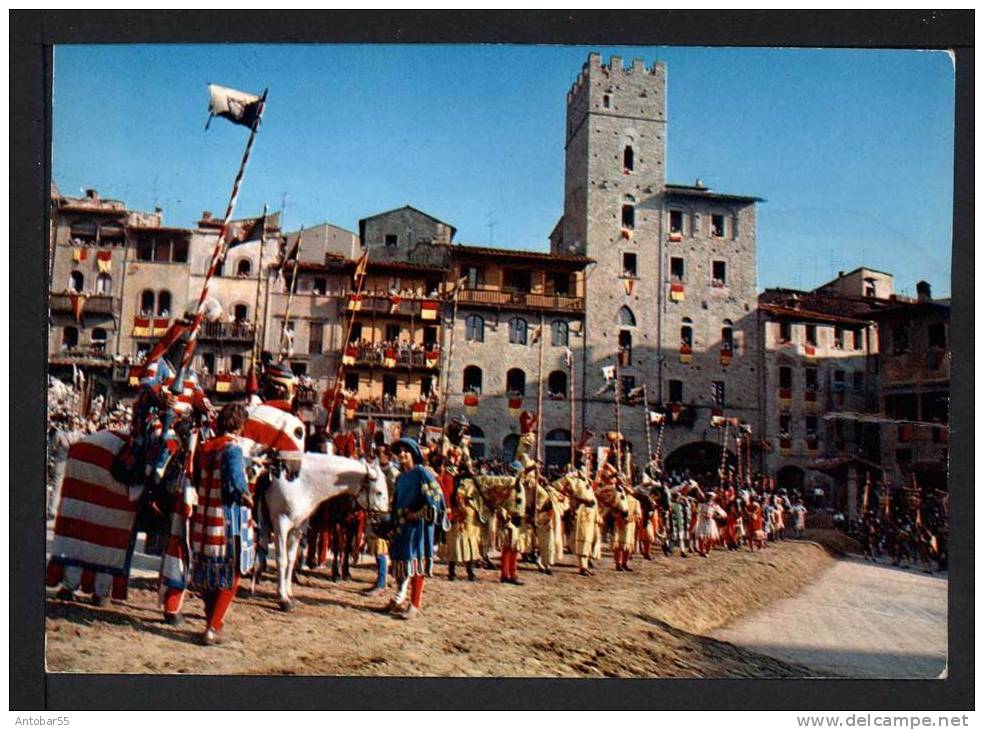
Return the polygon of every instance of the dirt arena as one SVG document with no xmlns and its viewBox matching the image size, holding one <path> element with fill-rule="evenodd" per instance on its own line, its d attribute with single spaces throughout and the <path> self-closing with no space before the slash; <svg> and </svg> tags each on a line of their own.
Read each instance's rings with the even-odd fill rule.
<svg viewBox="0 0 984 730">
<path fill-rule="evenodd" d="M 87 602 L 62 603 L 49 588 L 47 604 L 47 667 L 51 672 L 145 673 L 591 677 L 801 677 L 817 673 L 707 638 L 706 634 L 747 612 L 795 592 L 832 563 L 829 538 L 827 550 L 815 542 L 786 541 L 756 553 L 715 551 L 708 557 L 632 559 L 633 574 L 616 572 L 607 552 L 593 579 L 578 576 L 571 556 L 548 577 L 531 566 L 520 566 L 524 587 L 498 583 L 498 572 L 479 570 L 479 582 L 447 581 L 446 566 L 439 564 L 425 586 L 423 613 L 410 623 L 379 612 L 390 596 L 367 598 L 361 594 L 376 574 L 367 557 L 353 569 L 353 580 L 333 583 L 326 571 L 304 572 L 304 585 L 295 588 L 296 607 L 290 614 L 279 611 L 275 601 L 275 585 L 268 574 L 252 598 L 243 588 L 226 621 L 226 644 L 206 648 L 195 643 L 204 623 L 201 600 L 189 595 L 185 608 L 187 620 L 182 627 L 166 626 L 156 605 L 156 591 L 152 579 L 133 579 L 128 601 L 97 609 Z"/>
</svg>

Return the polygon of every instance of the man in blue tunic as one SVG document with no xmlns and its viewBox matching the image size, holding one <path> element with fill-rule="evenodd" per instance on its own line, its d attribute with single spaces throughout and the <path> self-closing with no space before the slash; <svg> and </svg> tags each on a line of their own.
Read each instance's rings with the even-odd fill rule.
<svg viewBox="0 0 984 730">
<path fill-rule="evenodd" d="M 396 482 L 390 518 L 395 529 L 391 543 L 390 555 L 399 590 L 387 608 L 405 619 L 413 619 L 420 610 L 425 576 L 432 575 L 435 544 L 435 526 L 438 522 L 447 523 L 446 508 L 443 495 L 435 477 L 423 464 L 423 459 L 419 444 L 408 438 L 402 438 L 392 444 L 390 451 L 398 461 L 401 472 Z M 404 608 L 408 585 L 410 592 L 410 604 Z"/>
</svg>

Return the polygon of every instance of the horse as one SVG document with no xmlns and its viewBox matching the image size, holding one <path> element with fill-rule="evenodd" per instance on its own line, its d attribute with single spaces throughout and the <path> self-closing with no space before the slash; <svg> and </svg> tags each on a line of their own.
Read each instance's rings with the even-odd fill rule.
<svg viewBox="0 0 984 730">
<path fill-rule="evenodd" d="M 93 600 L 101 604 L 111 599 L 126 600 L 130 570 L 138 529 L 137 516 L 146 501 L 147 484 L 126 484 L 113 477 L 113 463 L 127 444 L 128 434 L 104 430 L 84 436 L 70 448 L 61 485 L 50 558 L 46 572 L 46 582 L 50 587 L 61 584 L 60 597 L 70 599 L 78 589 L 93 595 Z M 279 451 L 302 451 L 304 432 L 303 424 L 295 415 L 269 405 L 260 404 L 251 411 L 240 440 L 246 456 L 255 456 L 272 449 Z M 187 557 L 165 550 L 161 567 L 162 583 L 183 588 L 184 563 Z M 164 525 L 170 524 L 169 546 L 184 543 L 184 517 L 177 513 L 160 517 Z M 170 460 L 171 474 L 184 463 L 184 452 L 179 450 Z M 183 479 L 172 479 L 176 499 Z"/>
<path fill-rule="evenodd" d="M 281 459 L 272 459 L 268 475 L 269 483 L 265 490 L 264 499 L 274 534 L 278 575 L 278 599 L 281 610 L 289 611 L 293 608 L 292 577 L 301 537 L 311 517 L 321 504 L 332 498 L 347 494 L 355 496 L 358 505 L 367 511 L 370 517 L 387 512 L 389 508 L 389 495 L 385 475 L 377 460 L 370 462 L 328 454 L 304 453 L 296 467 L 288 467 Z"/>
<path fill-rule="evenodd" d="M 366 511 L 360 507 L 350 495 L 331 499 L 321 505 L 312 516 L 307 532 L 308 547 L 307 558 L 307 568 L 313 569 L 325 564 L 329 547 L 332 552 L 331 576 L 333 581 L 351 579 L 349 566 L 350 562 L 357 565 L 361 547 L 364 541 L 366 524 Z"/>
</svg>

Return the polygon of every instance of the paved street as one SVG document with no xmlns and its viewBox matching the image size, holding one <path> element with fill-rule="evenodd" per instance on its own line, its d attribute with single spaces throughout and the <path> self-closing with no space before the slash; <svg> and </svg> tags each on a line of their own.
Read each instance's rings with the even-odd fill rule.
<svg viewBox="0 0 984 730">
<path fill-rule="evenodd" d="M 928 575 L 915 568 L 903 570 L 850 557 L 838 561 L 796 596 L 778 601 L 759 611 L 750 614 L 714 632 L 712 637 L 789 662 L 807 666 L 825 675 L 864 678 L 935 678 L 945 669 L 947 648 L 947 581 L 945 576 Z"/>
</svg>

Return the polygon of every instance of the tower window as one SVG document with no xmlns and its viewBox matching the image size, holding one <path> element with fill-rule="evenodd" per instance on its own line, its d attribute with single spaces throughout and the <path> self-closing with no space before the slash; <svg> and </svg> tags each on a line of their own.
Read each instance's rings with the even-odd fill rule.
<svg viewBox="0 0 984 730">
<path fill-rule="evenodd" d="M 397 394 L 397 376 L 387 374 L 383 376 L 383 396 L 385 397 L 396 398 Z"/>
<path fill-rule="evenodd" d="M 398 236 L 394 234 L 385 234 L 385 245 L 388 247 L 396 247 L 398 244 Z"/>
<path fill-rule="evenodd" d="M 693 331 L 688 319 L 684 319 L 686 323 L 681 326 L 681 346 L 689 348 L 692 348 L 693 344 Z"/>
<path fill-rule="evenodd" d="M 779 388 L 790 389 L 792 388 L 792 368 L 788 366 L 779 366 Z"/>
<path fill-rule="evenodd" d="M 634 152 L 631 145 L 627 145 L 624 149 L 623 154 L 623 171 L 630 172 L 634 170 Z"/>
<path fill-rule="evenodd" d="M 667 382 L 669 387 L 668 400 L 671 403 L 682 403 L 684 396 L 684 385 L 682 380 L 672 380 L 672 379 Z"/>
<path fill-rule="evenodd" d="M 564 371 L 557 370 L 550 373 L 548 377 L 548 392 L 551 399 L 559 400 L 566 399 L 568 378 Z"/>
<path fill-rule="evenodd" d="M 805 386 L 807 390 L 812 391 L 817 390 L 819 381 L 818 376 L 818 369 L 814 367 L 805 368 Z"/>
<path fill-rule="evenodd" d="M 242 355 L 235 354 L 230 356 L 230 370 L 232 374 L 241 375 L 244 367 L 244 359 Z"/>
<path fill-rule="evenodd" d="M 70 290 L 77 292 L 82 292 L 84 287 L 84 275 L 78 271 L 72 271 L 70 274 Z"/>
<path fill-rule="evenodd" d="M 718 407 L 724 407 L 725 403 L 725 385 L 724 381 L 712 381 L 712 394 L 713 404 Z"/>
<path fill-rule="evenodd" d="M 78 346 L 79 332 L 77 328 L 70 325 L 69 327 L 65 327 L 63 331 L 62 344 L 63 349 L 71 349 Z"/>
<path fill-rule="evenodd" d="M 728 320 L 726 319 L 721 331 L 722 349 L 729 352 L 734 352 L 734 339 L 733 324 Z"/>
<path fill-rule="evenodd" d="M 805 327 L 805 339 L 807 345 L 817 346 L 817 326 L 814 324 L 807 324 Z"/>
<path fill-rule="evenodd" d="M 863 349 L 863 334 L 862 330 L 853 330 L 853 350 L 859 350 Z"/>
<path fill-rule="evenodd" d="M 791 434 L 792 419 L 790 414 L 781 414 L 779 418 L 779 435 L 783 438 L 789 438 Z"/>
<path fill-rule="evenodd" d="M 611 107 L 610 95 L 606 94 L 603 97 L 603 107 L 607 109 Z"/>
<path fill-rule="evenodd" d="M 632 364 L 632 333 L 628 330 L 620 330 L 618 338 L 620 354 L 620 364 L 624 367 L 628 366 Z"/>
<path fill-rule="evenodd" d="M 509 320 L 509 342 L 513 344 L 527 345 L 527 322 L 521 318 L 517 317 Z"/>
<path fill-rule="evenodd" d="M 623 261 L 622 270 L 622 277 L 637 277 L 637 254 L 625 252 L 622 257 Z"/>
<path fill-rule="evenodd" d="M 465 321 L 466 341 L 473 342 L 484 342 L 484 319 L 478 315 L 473 314 L 467 316 Z"/>
<path fill-rule="evenodd" d="M 321 354 L 323 347 L 323 324 L 318 322 L 311 322 L 309 328 L 309 341 L 308 354 Z"/>
<path fill-rule="evenodd" d="M 507 393 L 514 394 L 521 396 L 525 395 L 526 376 L 524 370 L 517 368 L 513 368 L 508 371 L 506 375 L 506 389 Z"/>
<path fill-rule="evenodd" d="M 163 290 L 158 293 L 157 304 L 157 315 L 161 317 L 169 316 L 171 311 L 171 296 L 170 292 L 166 290 Z"/>
<path fill-rule="evenodd" d="M 551 345 L 557 347 L 561 346 L 566 347 L 569 342 L 569 325 L 564 320 L 554 320 L 551 324 Z"/>
<path fill-rule="evenodd" d="M 712 285 L 716 287 L 724 287 L 727 283 L 726 262 L 722 261 L 712 261 Z"/>
<path fill-rule="evenodd" d="M 400 338 L 401 328 L 399 324 L 387 324 L 385 327 L 385 338 L 387 341 L 398 342 Z"/>
<path fill-rule="evenodd" d="M 237 276 L 242 277 L 246 277 L 250 276 L 251 270 L 251 261 L 245 257 L 244 259 L 240 259 L 237 263 Z"/>
<path fill-rule="evenodd" d="M 473 365 L 465 368 L 463 374 L 463 392 L 467 393 L 470 392 L 478 394 L 482 393 L 483 377 L 482 370 L 478 367 Z"/>
<path fill-rule="evenodd" d="M 621 217 L 622 227 L 629 230 L 634 229 L 635 220 L 634 205 L 628 204 L 623 204 L 622 208 Z"/>
<path fill-rule="evenodd" d="M 711 237 L 723 238 L 725 234 L 725 216 L 720 214 L 711 214 Z"/>
<path fill-rule="evenodd" d="M 672 281 L 682 281 L 685 275 L 684 260 L 682 257 L 670 257 L 670 273 Z"/>
<path fill-rule="evenodd" d="M 682 234 L 683 230 L 683 211 L 677 210 L 669 210 L 669 227 L 671 233 L 678 233 Z"/>
<path fill-rule="evenodd" d="M 141 316 L 152 316 L 156 299 L 154 292 L 151 290 L 145 290 L 141 293 L 140 304 L 140 312 Z"/>
</svg>

